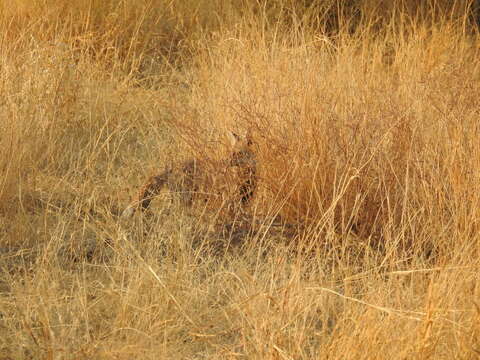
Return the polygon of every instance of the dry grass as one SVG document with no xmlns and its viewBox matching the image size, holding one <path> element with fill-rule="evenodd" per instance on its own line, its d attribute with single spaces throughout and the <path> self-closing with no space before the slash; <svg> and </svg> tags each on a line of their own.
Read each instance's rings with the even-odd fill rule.
<svg viewBox="0 0 480 360">
<path fill-rule="evenodd" d="M 480 352 L 479 254 L 480 228 L 480 91 L 479 42 L 467 14 L 473 2 L 424 2 L 433 6 L 417 9 L 407 0 L 401 8 L 375 7 L 372 1 L 353 2 L 343 9 L 328 1 L 299 4 L 280 0 L 268 2 L 188 1 L 82 1 L 74 8 L 68 1 L 15 1 L 0 4 L 0 223 L 0 359 L 46 358 L 111 359 L 149 358 L 212 359 L 325 359 L 477 359 Z M 184 209 L 175 196 L 162 195 L 154 203 L 152 214 L 121 222 L 117 216 L 150 173 L 193 156 L 211 160 L 226 158 L 226 129 L 251 133 L 257 158 L 259 187 L 246 215 L 224 218 L 213 208 Z"/>
</svg>

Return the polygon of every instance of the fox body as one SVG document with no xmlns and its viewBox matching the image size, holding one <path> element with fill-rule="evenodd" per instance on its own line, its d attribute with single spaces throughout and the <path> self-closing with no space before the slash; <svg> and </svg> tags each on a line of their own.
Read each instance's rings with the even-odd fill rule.
<svg viewBox="0 0 480 360">
<path fill-rule="evenodd" d="M 186 206 L 192 206 L 194 198 L 202 198 L 206 201 L 213 197 L 220 195 L 233 206 L 245 206 L 253 196 L 256 186 L 256 160 L 251 148 L 253 144 L 249 138 L 243 138 L 233 133 L 228 133 L 232 146 L 231 156 L 225 160 L 213 163 L 205 160 L 192 159 L 158 174 L 150 177 L 129 206 L 123 212 L 122 217 L 131 217 L 137 209 L 144 211 L 148 209 L 153 199 L 164 189 L 179 194 L 182 203 Z"/>
</svg>

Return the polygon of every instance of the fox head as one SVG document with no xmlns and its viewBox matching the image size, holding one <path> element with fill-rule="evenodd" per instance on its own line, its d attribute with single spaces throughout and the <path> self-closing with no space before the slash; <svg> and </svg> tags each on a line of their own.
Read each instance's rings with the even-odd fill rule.
<svg viewBox="0 0 480 360">
<path fill-rule="evenodd" d="M 257 167 L 256 158 L 252 150 L 253 141 L 251 139 L 249 135 L 242 137 L 229 131 L 228 134 L 233 150 L 230 160 L 229 165 L 238 168 L 240 176 L 244 179 L 239 189 L 242 204 L 247 204 L 254 194 L 257 180 Z"/>
<path fill-rule="evenodd" d="M 245 136 L 241 136 L 235 133 L 229 131 L 227 134 L 229 139 L 232 146 L 232 153 L 230 161 L 230 166 L 247 167 L 255 167 L 255 158 L 252 149 L 253 142 L 248 134 Z"/>
</svg>

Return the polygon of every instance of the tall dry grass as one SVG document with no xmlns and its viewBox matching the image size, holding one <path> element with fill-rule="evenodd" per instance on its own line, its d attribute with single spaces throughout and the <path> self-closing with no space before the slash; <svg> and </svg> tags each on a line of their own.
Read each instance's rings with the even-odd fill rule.
<svg viewBox="0 0 480 360">
<path fill-rule="evenodd" d="M 346 35 L 336 43 L 324 37 L 294 38 L 259 48 L 263 40 L 260 33 L 240 39 L 230 36 L 218 40 L 214 53 L 209 54 L 208 61 L 199 65 L 201 75 L 193 90 L 201 113 L 192 116 L 192 124 L 198 125 L 197 116 L 205 120 L 204 129 L 240 126 L 253 132 L 257 144 L 262 187 L 267 207 L 275 206 L 286 221 L 308 225 L 309 242 L 327 228 L 344 232 L 354 227 L 362 235 L 386 242 L 385 236 L 401 235 L 402 241 L 410 246 L 428 243 L 434 247 L 441 245 L 437 238 L 432 245 L 430 231 L 422 236 L 417 232 L 433 219 L 446 225 L 436 230 L 448 237 L 476 233 L 478 213 L 478 197 L 475 193 L 478 175 L 474 169 L 478 167 L 477 107 L 476 64 L 477 50 L 471 41 L 455 28 L 444 25 L 440 28 L 418 27 L 404 38 L 391 34 L 379 39 L 361 36 L 357 38 Z M 452 214 L 462 214 L 462 220 L 451 222 Z"/>
<path fill-rule="evenodd" d="M 86 1 L 81 2 L 19 1 L 0 4 L 0 265 L 0 359 L 41 358 L 256 358 L 260 359 L 363 358 L 473 359 L 479 355 L 478 267 L 480 158 L 478 37 L 472 26 L 474 2 L 403 2 L 391 8 L 364 1 L 341 6 L 336 2 L 278 2 Z M 251 133 L 258 164 L 258 189 L 244 219 L 220 219 L 215 209 L 185 209 L 166 193 L 157 199 L 151 213 L 122 223 L 116 215 L 150 173 L 192 157 L 221 158 L 228 156 L 224 135 L 225 129 Z"/>
</svg>

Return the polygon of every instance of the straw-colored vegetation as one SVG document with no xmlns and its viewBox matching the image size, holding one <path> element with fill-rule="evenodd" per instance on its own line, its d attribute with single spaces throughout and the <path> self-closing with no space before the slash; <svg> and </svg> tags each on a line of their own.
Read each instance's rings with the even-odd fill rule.
<svg viewBox="0 0 480 360">
<path fill-rule="evenodd" d="M 479 14 L 474 1 L 379 1 L 127 0 L 15 0 L 0 2 L 0 359 L 477 359 L 480 353 L 480 45 L 475 22 Z M 226 131 L 250 134 L 256 161 L 257 188 L 249 204 L 224 212 L 222 201 L 183 206 L 178 195 L 163 190 L 146 213 L 137 212 L 130 220 L 118 216 L 149 176 L 193 157 L 214 164 L 230 164 Z M 211 169 L 219 176 L 225 173 L 219 167 Z M 212 198 L 222 190 L 211 188 Z"/>
</svg>

